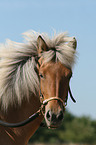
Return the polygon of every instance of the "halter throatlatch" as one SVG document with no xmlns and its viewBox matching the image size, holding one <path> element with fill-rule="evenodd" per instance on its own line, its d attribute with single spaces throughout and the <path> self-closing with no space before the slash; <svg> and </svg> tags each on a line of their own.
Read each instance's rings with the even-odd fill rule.
<svg viewBox="0 0 96 145">
<path fill-rule="evenodd" d="M 73 96 L 69 85 L 69 93 L 71 98 L 74 103 L 76 103 L 76 101 Z"/>
</svg>

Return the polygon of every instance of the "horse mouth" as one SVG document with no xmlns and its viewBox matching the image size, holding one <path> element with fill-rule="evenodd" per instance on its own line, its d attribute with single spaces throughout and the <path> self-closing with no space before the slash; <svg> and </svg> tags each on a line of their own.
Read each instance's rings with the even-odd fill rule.
<svg viewBox="0 0 96 145">
<path fill-rule="evenodd" d="M 56 129 L 60 126 L 48 126 L 49 129 Z"/>
<path fill-rule="evenodd" d="M 56 129 L 60 127 L 60 123 L 59 125 L 53 125 L 53 124 L 47 127 L 50 129 Z"/>
<path fill-rule="evenodd" d="M 50 129 L 55 129 L 59 128 L 62 123 L 62 122 L 57 123 L 53 122 L 45 122 L 47 123 L 47 127 Z"/>
</svg>

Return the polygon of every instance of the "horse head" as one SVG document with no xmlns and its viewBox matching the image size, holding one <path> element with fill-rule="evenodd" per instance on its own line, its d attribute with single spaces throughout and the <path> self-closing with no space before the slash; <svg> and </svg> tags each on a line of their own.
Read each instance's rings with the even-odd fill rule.
<svg viewBox="0 0 96 145">
<path fill-rule="evenodd" d="M 38 48 L 38 54 L 39 58 L 38 62 L 39 62 L 38 68 L 40 79 L 40 95 L 42 96 L 41 98 L 43 99 L 43 103 L 46 103 L 44 110 L 44 115 L 46 123 L 49 128 L 57 128 L 61 123 L 64 117 L 64 113 L 65 109 L 66 99 L 68 95 L 69 86 L 69 82 L 72 75 L 72 69 L 65 64 L 65 65 L 61 62 L 59 60 L 56 53 L 59 53 L 60 50 L 55 48 L 56 47 L 49 47 L 44 40 L 40 35 L 37 40 Z M 76 39 L 72 37 L 71 41 L 68 42 L 67 46 L 72 47 L 75 51 L 76 47 Z M 48 55 L 49 53 L 49 55 L 46 59 L 46 54 Z"/>
</svg>

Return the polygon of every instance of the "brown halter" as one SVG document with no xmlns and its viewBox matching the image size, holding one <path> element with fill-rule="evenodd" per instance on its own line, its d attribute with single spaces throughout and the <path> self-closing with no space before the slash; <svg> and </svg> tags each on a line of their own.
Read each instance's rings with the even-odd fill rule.
<svg viewBox="0 0 96 145">
<path fill-rule="evenodd" d="M 31 122 L 41 115 L 42 113 L 44 117 L 44 109 L 46 105 L 47 105 L 49 101 L 56 100 L 60 101 L 62 104 L 65 110 L 65 106 L 67 106 L 67 104 L 68 96 L 67 96 L 65 101 L 64 101 L 60 98 L 56 97 L 52 97 L 48 99 L 44 100 L 44 97 L 41 91 L 41 87 L 40 90 L 40 98 L 41 106 L 37 112 L 32 115 L 27 119 L 21 122 L 17 123 L 11 123 L 5 122 L 1 120 L 0 121 L 0 125 L 8 127 L 10 127 L 14 128 L 23 126 Z M 70 87 L 69 88 L 69 93 L 71 98 L 74 103 L 76 103 L 76 101 L 72 95 Z M 35 57 L 35 59 L 39 66 L 40 66 L 39 62 L 38 61 L 40 57 Z M 42 126 L 45 126 L 43 125 L 45 124 L 41 123 Z"/>
</svg>

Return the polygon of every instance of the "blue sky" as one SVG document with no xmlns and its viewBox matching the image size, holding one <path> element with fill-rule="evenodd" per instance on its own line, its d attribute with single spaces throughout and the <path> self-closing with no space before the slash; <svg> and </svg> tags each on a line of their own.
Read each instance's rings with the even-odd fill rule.
<svg viewBox="0 0 96 145">
<path fill-rule="evenodd" d="M 96 1 L 94 0 L 13 0 L 0 0 L 0 43 L 4 42 L 8 38 L 14 41 L 22 42 L 23 41 L 21 33 L 22 33 L 28 30 L 33 30 L 41 32 L 46 32 L 50 35 L 52 35 L 54 28 L 57 32 L 61 32 L 68 31 L 69 35 L 71 36 L 75 36 L 78 42 L 78 46 L 77 49 L 78 53 L 78 57 L 77 62 L 73 70 L 73 77 L 70 83 L 71 85 L 72 91 L 77 102 L 76 104 L 73 103 L 69 97 L 69 99 L 67 108 L 74 114 L 79 116 L 84 115 L 85 115 L 89 116 L 96 120 L 96 64 Z"/>
</svg>

